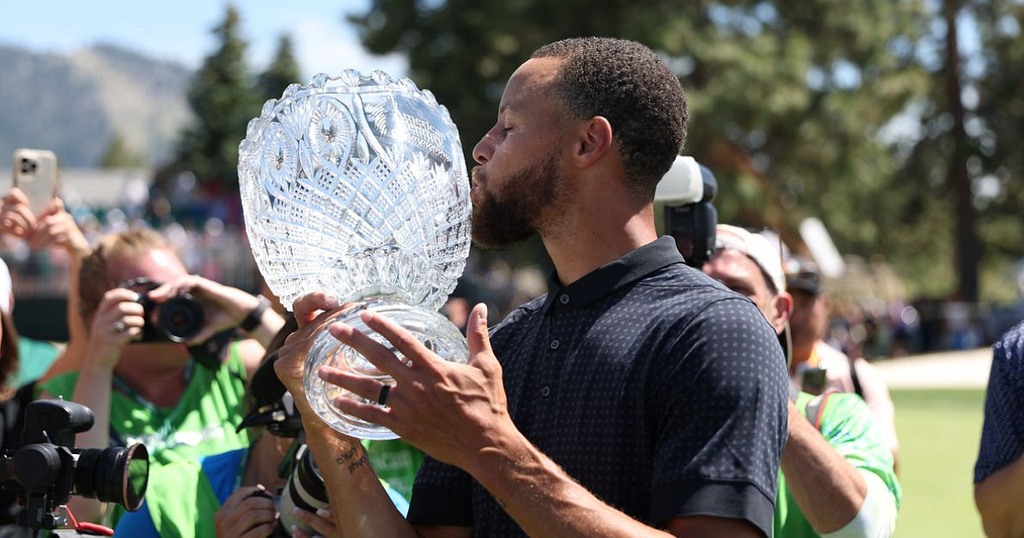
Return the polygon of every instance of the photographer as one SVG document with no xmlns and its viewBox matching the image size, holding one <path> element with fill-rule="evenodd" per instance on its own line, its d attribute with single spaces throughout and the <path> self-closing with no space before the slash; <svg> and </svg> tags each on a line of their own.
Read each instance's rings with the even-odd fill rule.
<svg viewBox="0 0 1024 538">
<path fill-rule="evenodd" d="M 30 248 L 38 250 L 53 247 L 66 251 L 69 266 L 68 279 L 67 322 L 69 337 L 67 345 L 54 361 L 55 350 L 51 353 L 47 346 L 54 347 L 49 344 L 40 343 L 33 347 L 37 352 L 23 353 L 24 362 L 36 373 L 49 367 L 42 379 L 47 379 L 58 373 L 80 368 L 87 341 L 87 331 L 84 323 L 78 314 L 79 308 L 78 283 L 82 260 L 91 252 L 90 245 L 70 214 L 64 208 L 63 201 L 54 197 L 38 216 L 33 214 L 27 196 L 15 186 L 3 199 L 0 208 L 0 234 L 25 240 Z M 13 307 L 13 295 L 10 299 Z"/>
<path fill-rule="evenodd" d="M 872 421 L 870 410 L 857 395 L 832 392 L 817 397 L 795 390 L 788 404 L 789 438 L 783 453 L 774 521 L 774 536 L 781 538 L 797 538 L 822 536 L 849 538 L 887 538 L 893 534 L 901 492 L 893 467 L 892 456 L 883 441 L 883 433 Z M 787 292 L 778 245 L 773 246 L 765 237 L 734 226 L 718 225 L 714 256 L 704 265 L 704 272 L 755 303 L 783 341 L 792 309 L 792 298 Z"/>
<path fill-rule="evenodd" d="M 95 428 L 78 436 L 79 447 L 125 446 L 139 441 L 149 448 L 154 467 L 171 462 L 248 446 L 247 435 L 234 432 L 243 415 L 245 382 L 265 352 L 263 347 L 283 325 L 283 319 L 255 296 L 187 273 L 183 265 L 162 237 L 150 230 L 137 229 L 105 236 L 83 262 L 80 276 L 81 316 L 89 328 L 81 370 L 58 375 L 41 386 L 45 394 L 70 399 L 92 408 L 96 418 Z M 202 318 L 176 313 L 191 321 L 206 319 L 184 343 L 171 342 L 167 324 L 182 320 L 162 318 L 162 305 L 187 293 L 193 298 L 185 302 L 202 311 Z M 218 333 L 239 326 L 251 338 L 229 343 L 215 362 L 200 364 L 192 356 L 202 356 L 209 349 L 199 346 Z M 72 508 L 81 520 L 96 521 L 102 513 L 102 506 L 93 501 L 74 498 Z"/>
<path fill-rule="evenodd" d="M 299 520 L 319 535 L 331 538 L 339 536 L 327 507 L 314 513 L 296 506 L 291 518 L 278 516 L 279 509 L 296 505 L 280 502 L 274 493 L 286 485 L 288 478 L 294 475 L 299 453 L 289 449 L 289 444 L 297 443 L 302 431 L 288 431 L 292 413 L 279 399 L 273 402 L 260 401 L 263 391 L 250 385 L 247 400 L 254 403 L 247 419 L 253 441 L 249 448 L 235 450 L 194 460 L 183 460 L 155 469 L 150 475 L 150 490 L 174 490 L 174 495 L 150 496 L 139 511 L 125 514 L 118 523 L 115 535 L 130 538 L 236 538 L 262 538 L 286 531 L 299 538 L 309 535 L 293 525 L 291 529 L 284 528 L 287 522 Z M 297 327 L 292 317 L 268 347 L 268 356 L 262 368 L 268 370 L 253 377 L 252 382 L 274 378 L 271 368 L 276 357 L 273 353 Z M 397 508 L 404 513 L 409 504 L 395 489 L 388 488 L 389 495 Z M 270 420 L 279 429 L 269 431 L 263 418 Z"/>
</svg>

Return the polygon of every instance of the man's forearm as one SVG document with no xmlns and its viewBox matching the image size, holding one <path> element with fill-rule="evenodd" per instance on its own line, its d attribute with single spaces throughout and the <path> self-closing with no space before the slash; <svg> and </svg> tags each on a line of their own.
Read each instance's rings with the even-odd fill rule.
<svg viewBox="0 0 1024 538">
<path fill-rule="evenodd" d="M 370 465 L 367 453 L 358 441 L 340 436 L 322 422 L 307 408 L 303 413 L 303 423 L 307 433 L 307 443 L 323 477 L 330 501 L 332 516 L 345 538 L 373 537 L 386 536 L 396 538 L 418 538 L 415 530 L 395 507 Z"/>
<path fill-rule="evenodd" d="M 556 464 L 524 438 L 518 436 L 483 452 L 472 469 L 465 469 L 484 487 L 490 492 L 502 507 L 531 538 L 618 538 L 666 538 L 677 535 L 645 525 L 604 503 L 575 481 Z M 704 536 L 700 532 L 689 532 L 687 536 L 697 537 Z"/>
<path fill-rule="evenodd" d="M 1024 503 L 1024 456 L 1020 456 L 1017 460 L 993 473 L 984 480 L 975 485 L 975 501 L 980 514 L 986 535 L 990 538 L 1018 538 L 1024 535 L 1024 510 L 1020 510 Z"/>
<path fill-rule="evenodd" d="M 842 528 L 856 517 L 862 506 L 867 492 L 867 485 L 856 469 L 828 444 L 816 429 L 801 415 L 791 407 L 789 426 L 790 436 L 782 456 L 782 470 L 785 475 L 787 486 L 807 520 L 818 533 L 829 533 Z"/>
</svg>

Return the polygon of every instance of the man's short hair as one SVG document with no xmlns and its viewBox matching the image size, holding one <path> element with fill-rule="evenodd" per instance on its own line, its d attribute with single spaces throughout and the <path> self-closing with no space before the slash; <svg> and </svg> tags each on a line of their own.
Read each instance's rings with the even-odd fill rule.
<svg viewBox="0 0 1024 538">
<path fill-rule="evenodd" d="M 140 228 L 104 236 L 93 250 L 83 261 L 79 276 L 80 314 L 87 323 L 95 313 L 105 293 L 121 283 L 113 281 L 110 264 L 118 260 L 132 259 L 150 251 L 160 249 L 173 250 L 161 235 L 152 230 Z"/>
<path fill-rule="evenodd" d="M 684 92 L 676 75 L 651 49 L 639 43 L 620 39 L 588 37 L 566 39 L 542 47 L 533 53 L 532 58 L 556 58 L 564 61 L 556 78 L 556 93 L 566 111 L 577 119 L 587 119 L 600 115 L 609 121 L 633 191 L 639 195 L 652 198 L 657 184 L 680 152 L 685 141 L 688 112 Z"/>
</svg>

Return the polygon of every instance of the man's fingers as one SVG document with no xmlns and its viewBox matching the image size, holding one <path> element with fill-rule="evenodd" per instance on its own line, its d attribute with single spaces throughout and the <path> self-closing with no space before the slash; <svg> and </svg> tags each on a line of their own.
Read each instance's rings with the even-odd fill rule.
<svg viewBox="0 0 1024 538">
<path fill-rule="evenodd" d="M 371 311 L 366 311 L 361 314 L 361 319 L 368 327 L 382 336 L 395 347 L 398 352 L 413 360 L 413 363 L 422 368 L 429 368 L 431 364 L 432 351 L 428 349 L 406 329 L 402 327 L 391 319 Z"/>
<path fill-rule="evenodd" d="M 473 309 L 469 317 L 466 334 L 470 357 L 471 359 L 478 354 L 493 355 L 489 338 L 489 331 L 487 323 L 487 306 L 483 303 L 479 303 Z"/>
<path fill-rule="evenodd" d="M 313 321 L 317 316 L 316 312 L 331 310 L 339 306 L 338 299 L 323 292 L 315 292 L 303 296 L 295 300 L 292 306 L 295 317 L 299 327 L 303 327 Z"/>
<path fill-rule="evenodd" d="M 336 532 L 336 528 L 328 513 L 326 518 L 297 507 L 294 510 L 294 514 L 317 533 L 324 536 L 333 536 Z"/>
<path fill-rule="evenodd" d="M 369 362 L 382 371 L 387 373 L 399 380 L 403 379 L 408 373 L 408 369 L 404 363 L 398 360 L 393 351 L 371 337 L 349 325 L 340 322 L 330 325 L 328 329 L 330 334 L 359 353 Z"/>
<path fill-rule="evenodd" d="M 389 409 L 373 404 L 367 404 L 358 402 L 353 399 L 339 396 L 332 401 L 332 404 L 342 412 L 370 423 L 386 427 L 394 431 L 395 420 Z"/>
<path fill-rule="evenodd" d="M 241 538 L 265 538 L 272 535 L 277 526 L 277 521 L 269 523 L 265 523 L 250 530 L 241 536 Z"/>
<path fill-rule="evenodd" d="M 325 366 L 320 368 L 317 374 L 323 380 L 369 400 L 376 401 L 379 397 L 382 389 L 383 381 L 365 376 L 351 374 L 339 369 Z M 394 397 L 395 386 L 393 386 L 388 397 L 390 399 Z"/>
<path fill-rule="evenodd" d="M 232 494 L 228 498 L 222 506 L 221 510 L 229 510 L 233 508 L 257 491 L 263 491 L 262 485 L 255 487 L 242 487 L 238 489 Z"/>
</svg>

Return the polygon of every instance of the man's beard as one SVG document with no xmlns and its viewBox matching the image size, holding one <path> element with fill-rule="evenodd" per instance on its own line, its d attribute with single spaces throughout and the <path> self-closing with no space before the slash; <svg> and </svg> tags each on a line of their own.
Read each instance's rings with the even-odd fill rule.
<svg viewBox="0 0 1024 538">
<path fill-rule="evenodd" d="M 556 154 L 553 150 L 547 157 L 536 160 L 526 168 L 502 180 L 500 190 L 496 188 L 490 191 L 482 190 L 481 201 L 474 206 L 472 217 L 472 236 L 475 243 L 482 248 L 499 248 L 525 241 L 535 234 L 547 208 L 556 202 L 557 188 L 562 181 L 556 165 Z M 487 189 L 486 181 L 479 189 Z"/>
</svg>

